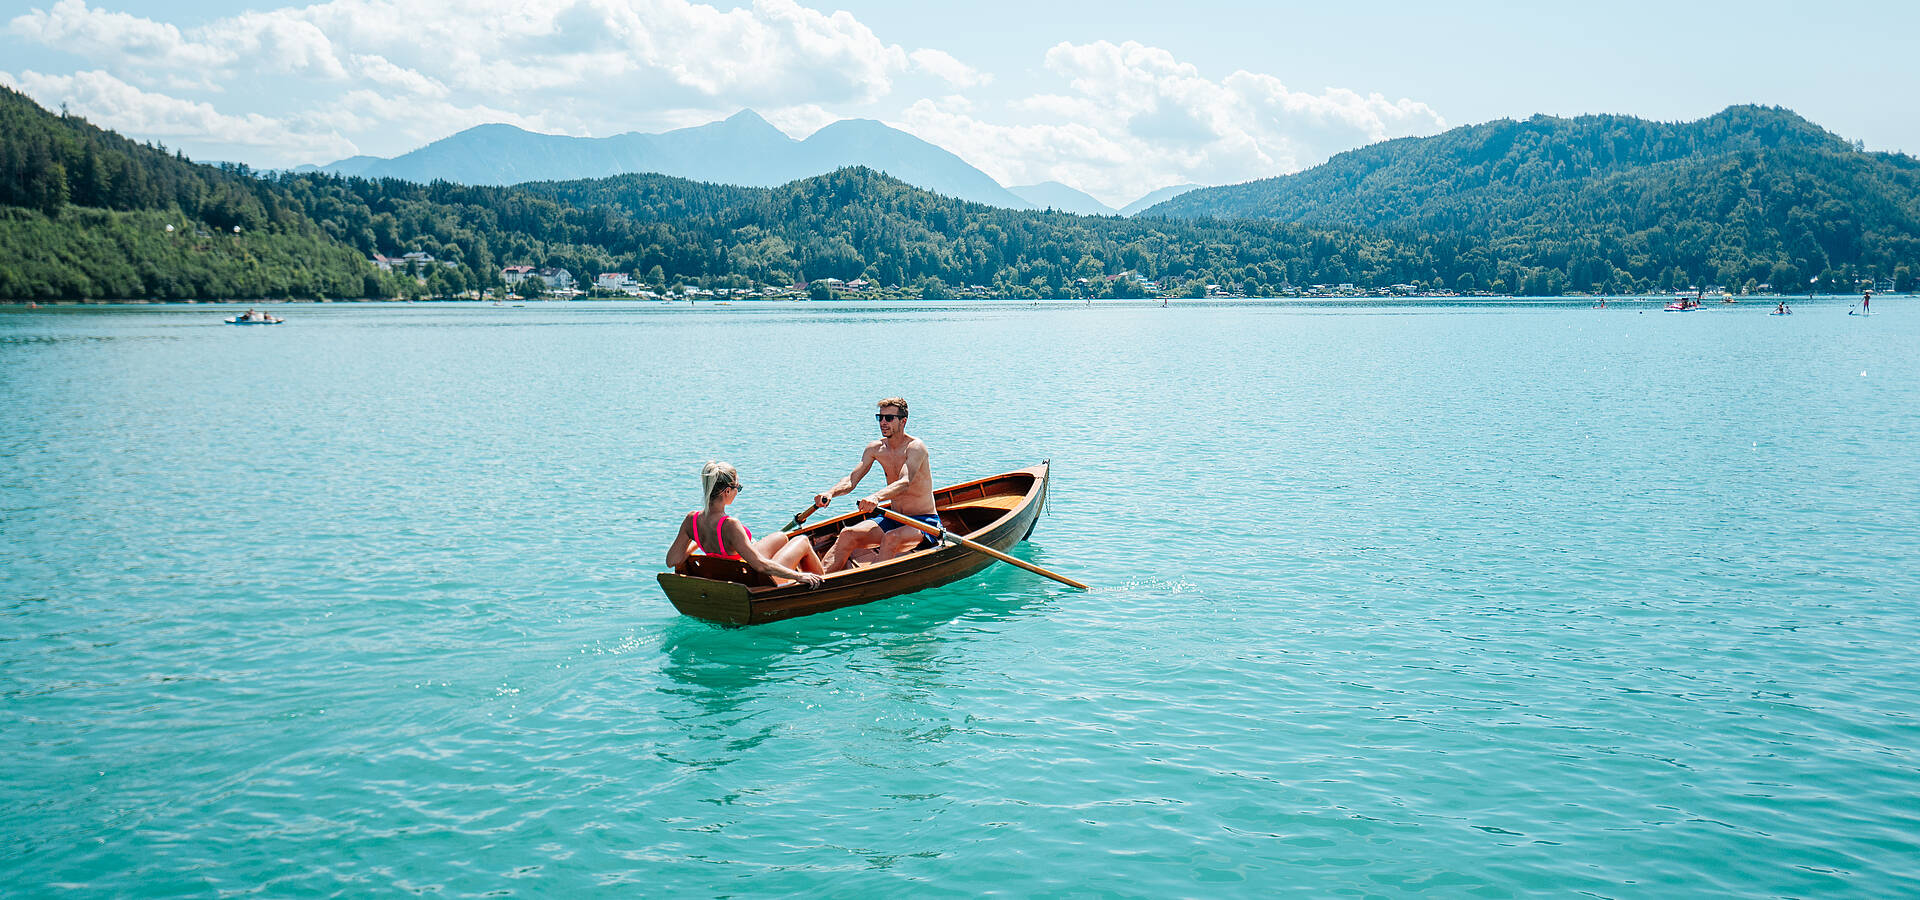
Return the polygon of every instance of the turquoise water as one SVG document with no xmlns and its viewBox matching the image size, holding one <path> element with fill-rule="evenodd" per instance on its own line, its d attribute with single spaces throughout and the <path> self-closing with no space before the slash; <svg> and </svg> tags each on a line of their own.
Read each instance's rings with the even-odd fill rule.
<svg viewBox="0 0 1920 900">
<path fill-rule="evenodd" d="M 1149 305 L 285 306 L 279 328 L 225 328 L 207 306 L 0 311 L 0 727 L 9 755 L 0 789 L 0 863 L 22 895 L 356 894 L 977 896 L 1552 895 L 1898 896 L 1920 894 L 1920 401 L 1920 306 L 1896 297 L 1862 321 L 1840 300 L 1800 303 L 1790 319 L 1747 305 L 1663 316 L 1651 302 L 1597 312 L 1582 303 Z M 734 461 L 748 487 L 735 512 L 770 531 L 855 464 L 877 397 L 904 393 L 943 484 L 1053 460 L 1051 506 L 1020 555 L 1095 585 L 1083 594 L 1003 565 L 941 590 L 771 625 L 728 630 L 677 616 L 652 580 L 706 458 Z"/>
</svg>

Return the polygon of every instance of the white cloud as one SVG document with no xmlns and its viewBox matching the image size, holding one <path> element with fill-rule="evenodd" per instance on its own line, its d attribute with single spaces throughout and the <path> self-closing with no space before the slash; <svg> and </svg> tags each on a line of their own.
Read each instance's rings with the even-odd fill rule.
<svg viewBox="0 0 1920 900">
<path fill-rule="evenodd" d="M 376 84 L 418 96 L 439 98 L 447 96 L 448 90 L 445 85 L 412 69 L 403 68 L 378 55 L 354 55 L 351 60 L 355 71 L 362 77 Z"/>
<path fill-rule="evenodd" d="M 65 104 L 71 111 L 101 125 L 143 138 L 172 143 L 195 138 L 204 147 L 244 152 L 244 157 L 221 154 L 220 159 L 245 159 L 275 166 L 316 155 L 337 158 L 355 153 L 355 144 L 335 132 L 300 131 L 282 120 L 257 114 L 227 115 L 204 103 L 148 92 L 99 70 L 65 75 L 50 75 L 27 71 L 14 83 L 24 92 L 49 109 Z"/>
<path fill-rule="evenodd" d="M 129 75 L 150 81 L 159 78 L 210 88 L 217 86 L 219 76 L 245 65 L 249 75 L 268 73 L 341 78 L 346 74 L 325 34 L 290 9 L 266 13 L 248 12 L 186 33 L 170 24 L 123 13 L 87 7 L 85 0 L 59 0 L 50 9 L 30 11 L 10 21 L 8 31 L 35 42 L 86 57 L 120 75 Z"/>
<path fill-rule="evenodd" d="M 328 36 L 294 10 L 279 10 L 265 13 L 247 12 L 233 18 L 219 21 L 196 31 L 196 37 L 207 46 L 226 51 L 232 64 L 244 62 L 255 67 L 254 72 L 313 76 L 331 80 L 344 79 L 348 74 Z"/>
<path fill-rule="evenodd" d="M 155 19 L 88 6 L 87 0 L 61 0 L 13 18 L 5 27 L 17 37 L 79 55 L 125 84 L 173 94 L 226 96 L 220 105 L 354 124 L 354 135 L 376 152 L 395 153 L 416 147 L 395 141 L 419 117 L 417 106 L 391 106 L 397 118 L 383 122 L 358 91 L 386 92 L 430 103 L 430 121 L 463 121 L 466 111 L 518 109 L 524 118 L 566 123 L 562 131 L 608 133 L 716 118 L 743 106 L 779 109 L 870 104 L 892 92 L 897 77 L 918 67 L 974 84 L 979 75 L 945 54 L 915 59 L 846 12 L 823 13 L 790 0 L 755 0 L 750 7 L 724 10 L 691 0 L 338 0 L 245 13 L 184 29 Z"/>
<path fill-rule="evenodd" d="M 906 108 L 900 126 L 953 151 L 1008 185 L 1053 180 L 1076 186 L 1116 207 L 1159 187 L 1186 182 L 1224 184 L 1293 172 L 1318 163 L 1339 151 L 1393 137 L 1437 132 L 1446 126 L 1441 116 L 1424 103 L 1331 87 L 1319 94 L 1292 90 L 1272 76 L 1241 70 L 1215 81 L 1165 50 L 1132 42 L 1118 44 L 1102 41 L 1083 45 L 1060 43 L 1046 53 L 1046 68 L 1067 80 L 1071 93 L 1037 94 L 1011 103 L 1007 108 L 1025 123 L 996 122 L 951 98 L 919 101 Z"/>
<path fill-rule="evenodd" d="M 801 139 L 842 118 L 817 104 L 802 104 L 761 111 L 763 118 L 789 136 Z"/>
<path fill-rule="evenodd" d="M 269 165 L 332 161 L 344 146 L 390 157 L 476 124 L 504 122 L 548 133 L 605 134 L 700 124 L 751 106 L 788 134 L 803 135 L 848 114 L 883 118 L 961 155 L 1007 185 L 1058 180 L 1118 205 L 1160 186 L 1184 182 L 1225 183 L 1296 171 L 1344 149 L 1390 137 L 1435 132 L 1446 124 L 1427 104 L 1338 88 L 1298 91 L 1270 75 L 1242 70 L 1218 78 L 1162 49 L 1135 42 L 1060 43 L 1045 52 L 1044 66 L 1056 81 L 1009 100 L 981 90 L 995 79 L 944 51 L 890 44 L 848 12 L 821 12 L 791 0 L 756 0 L 728 10 L 694 0 L 330 0 L 243 13 L 190 27 L 65 0 L 7 21 L 9 35 L 89 59 L 88 71 L 59 75 L 30 74 L 37 98 L 67 101 L 90 118 L 139 138 L 162 138 L 191 152 Z M 895 98 L 896 82 L 957 92 L 934 99 Z"/>
<path fill-rule="evenodd" d="M 923 48 L 912 52 L 909 57 L 916 68 L 934 75 L 954 87 L 961 88 L 980 86 L 991 82 L 991 76 L 981 72 L 943 51 Z"/>
<path fill-rule="evenodd" d="M 197 69 L 223 64 L 229 58 L 225 51 L 187 40 L 176 26 L 127 14 L 92 9 L 82 0 L 59 0 L 50 9 L 30 11 L 11 20 L 8 31 L 41 44 L 95 59 L 116 59 L 131 65 Z"/>
</svg>

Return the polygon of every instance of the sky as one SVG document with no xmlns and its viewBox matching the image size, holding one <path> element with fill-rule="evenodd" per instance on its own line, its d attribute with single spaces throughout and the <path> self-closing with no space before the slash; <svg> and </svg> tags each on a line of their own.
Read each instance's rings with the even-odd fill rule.
<svg viewBox="0 0 1920 900">
<path fill-rule="evenodd" d="M 874 118 L 946 148 L 1008 186 L 1058 180 L 1116 207 L 1167 185 L 1234 183 L 1298 171 L 1367 143 L 1511 117 L 1613 113 L 1670 121 L 1697 119 L 1742 102 L 1786 107 L 1871 150 L 1920 153 L 1920 5 L 1911 0 L 1522 2 L 1331 2 L 974 0 L 966 3 L 638 0 L 331 0 L 303 5 L 256 0 L 0 0 L 0 81 L 54 110 L 63 106 L 99 125 L 208 159 L 276 169 L 358 155 L 394 156 L 475 125 L 505 121 L 535 131 L 597 137 L 702 124 L 750 107 L 797 139 L 838 118 Z"/>
</svg>

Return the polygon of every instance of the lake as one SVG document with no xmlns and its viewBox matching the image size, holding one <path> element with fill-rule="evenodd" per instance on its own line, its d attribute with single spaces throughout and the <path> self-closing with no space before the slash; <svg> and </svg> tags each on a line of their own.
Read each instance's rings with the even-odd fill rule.
<svg viewBox="0 0 1920 900">
<path fill-rule="evenodd" d="M 1173 303 L 752 304 L 284 305 L 277 328 L 226 328 L 215 305 L 0 310 L 0 687 L 9 772 L 0 785 L 0 860 L 22 895 L 351 895 L 1264 896 L 1283 890 L 1319 895 L 1914 896 L 1920 887 L 1920 306 L 1888 297 L 1865 319 L 1832 297 L 1775 318 L 1757 301 L 1668 316 L 1652 301 Z M 706 459 L 733 461 L 748 488 L 733 511 L 764 534 L 847 473 L 874 432 L 873 402 L 904 394 L 941 484 L 1053 461 L 1048 511 L 1017 555 L 1092 584 L 1084 594 L 1005 565 L 937 590 L 764 626 L 728 630 L 677 615 L 653 580 Z"/>
</svg>

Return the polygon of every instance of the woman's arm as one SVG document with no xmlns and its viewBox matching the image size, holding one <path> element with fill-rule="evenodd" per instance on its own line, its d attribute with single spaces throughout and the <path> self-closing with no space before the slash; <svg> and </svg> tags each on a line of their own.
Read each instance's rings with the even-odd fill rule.
<svg viewBox="0 0 1920 900">
<path fill-rule="evenodd" d="M 762 555 L 750 540 L 744 528 L 737 519 L 728 518 L 723 526 L 725 540 L 750 568 L 763 573 L 805 583 L 809 588 L 818 586 L 822 581 L 822 576 L 786 567 Z"/>
<path fill-rule="evenodd" d="M 675 538 L 671 544 L 666 556 L 666 565 L 670 568 L 678 569 L 691 554 L 692 539 L 690 524 L 694 517 L 689 514 L 683 521 Z"/>
</svg>

